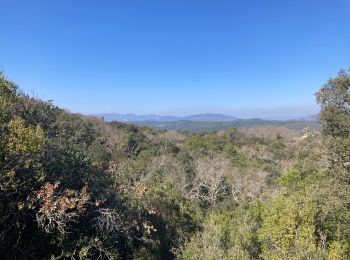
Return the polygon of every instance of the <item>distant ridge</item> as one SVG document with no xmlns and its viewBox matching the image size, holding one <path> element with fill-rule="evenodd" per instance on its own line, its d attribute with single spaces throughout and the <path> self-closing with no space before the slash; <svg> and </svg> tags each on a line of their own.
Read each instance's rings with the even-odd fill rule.
<svg viewBox="0 0 350 260">
<path fill-rule="evenodd" d="M 110 113 L 112 114 L 95 114 L 94 116 L 102 118 L 107 122 L 116 121 L 127 123 L 131 123 L 140 126 L 147 126 L 157 130 L 170 130 L 195 132 L 199 133 L 224 130 L 230 128 L 238 128 L 261 127 L 267 126 L 284 127 L 302 132 L 305 127 L 310 127 L 313 129 L 319 129 L 318 116 L 317 114 L 313 115 L 306 115 L 302 117 L 285 119 L 283 120 L 276 120 L 257 118 L 241 119 L 231 116 L 223 114 L 208 113 L 204 114 L 198 114 L 186 116 L 160 116 L 152 114 L 146 115 L 122 114 Z"/>
<path fill-rule="evenodd" d="M 313 114 L 311 115 L 307 115 L 303 117 L 300 118 L 300 120 L 309 121 L 318 121 L 319 119 L 319 114 Z"/>
<path fill-rule="evenodd" d="M 205 122 L 233 122 L 242 119 L 232 116 L 223 114 L 215 113 L 196 114 L 192 115 L 184 116 L 162 116 L 153 114 L 141 115 L 129 114 L 107 113 L 101 114 L 92 115 L 104 119 L 104 121 L 109 122 L 114 121 L 134 123 L 145 122 L 175 122 L 182 121 Z M 249 118 L 244 120 L 265 121 L 311 121 L 315 122 L 319 120 L 319 114 L 310 114 L 299 117 L 286 117 L 283 119 L 254 118 Z"/>
<path fill-rule="evenodd" d="M 238 119 L 235 117 L 223 114 L 214 114 L 208 113 L 206 114 L 199 114 L 183 117 L 179 120 L 192 121 L 199 121 L 218 122 L 233 121 Z"/>
<path fill-rule="evenodd" d="M 111 113 L 109 114 L 94 114 L 98 117 L 103 119 L 108 122 L 112 121 L 129 122 L 144 122 L 148 121 L 159 122 L 164 122 L 187 121 L 195 121 L 218 122 L 225 122 L 234 121 L 238 119 L 235 117 L 223 114 L 216 114 L 210 113 L 202 114 L 198 114 L 186 116 L 161 116 L 152 114 L 146 115 L 122 114 Z"/>
</svg>

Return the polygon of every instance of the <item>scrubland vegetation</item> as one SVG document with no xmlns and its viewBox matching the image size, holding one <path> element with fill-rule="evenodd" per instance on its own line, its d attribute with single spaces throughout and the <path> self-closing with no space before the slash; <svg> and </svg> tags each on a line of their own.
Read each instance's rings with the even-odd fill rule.
<svg viewBox="0 0 350 260">
<path fill-rule="evenodd" d="M 165 122 L 153 121 L 133 121 L 130 123 L 140 126 L 147 126 L 152 128 L 156 130 L 180 131 L 195 133 L 204 133 L 216 131 L 220 131 L 225 130 L 229 128 L 235 128 L 239 129 L 244 128 L 252 129 L 263 128 L 285 128 L 288 130 L 293 130 L 298 132 L 299 135 L 304 128 L 308 127 L 314 130 L 319 130 L 319 124 L 315 119 L 307 120 L 274 120 L 252 119 L 236 119 L 232 121 L 198 121 L 186 120 Z M 269 133 L 275 134 L 275 130 Z"/>
<path fill-rule="evenodd" d="M 183 132 L 161 131 L 116 122 L 106 123 L 99 119 L 66 112 L 51 103 L 32 98 L 20 91 L 16 85 L 1 74 L 0 80 L 0 254 L 2 259 L 350 259 L 350 75 L 342 71 L 334 78 L 329 80 L 315 95 L 321 107 L 320 116 L 321 132 L 307 131 L 303 136 L 288 128 L 268 126 L 261 128 L 229 129 L 224 131 L 200 134 Z"/>
</svg>

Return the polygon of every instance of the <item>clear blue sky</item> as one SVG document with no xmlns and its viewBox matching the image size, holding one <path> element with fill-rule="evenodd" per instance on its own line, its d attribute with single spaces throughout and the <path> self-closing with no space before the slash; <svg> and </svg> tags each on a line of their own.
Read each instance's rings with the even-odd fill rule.
<svg viewBox="0 0 350 260">
<path fill-rule="evenodd" d="M 0 64 L 8 77 L 18 83 L 26 93 L 34 92 L 41 98 L 54 100 L 55 104 L 75 112 L 90 113 L 115 112 L 120 113 L 185 115 L 194 113 L 217 112 L 243 117 L 257 116 L 271 118 L 309 114 L 318 110 L 312 94 L 330 77 L 336 75 L 340 67 L 348 68 L 350 64 L 350 0 L 275 0 L 246 0 L 242 1 L 200 0 L 162 0 L 158 1 L 108 0 L 52 0 L 32 1 L 0 0 Z"/>
</svg>

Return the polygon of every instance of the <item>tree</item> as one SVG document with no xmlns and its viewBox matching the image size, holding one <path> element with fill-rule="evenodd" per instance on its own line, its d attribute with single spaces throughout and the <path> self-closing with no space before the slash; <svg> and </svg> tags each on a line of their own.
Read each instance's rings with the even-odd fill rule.
<svg viewBox="0 0 350 260">
<path fill-rule="evenodd" d="M 349 239 L 350 230 L 349 225 L 350 217 L 350 213 L 347 205 L 350 197 L 350 190 L 348 185 L 344 186 L 339 180 L 331 177 L 320 172 L 303 172 L 293 169 L 283 174 L 278 180 L 282 192 L 271 200 L 265 204 L 261 215 L 262 219 L 261 227 L 258 232 L 259 238 L 262 248 L 262 255 L 263 259 L 348 259 L 350 246 Z"/>
<path fill-rule="evenodd" d="M 349 90 L 350 86 L 350 75 L 343 69 L 338 73 L 337 77 L 329 79 L 327 83 L 322 86 L 320 90 L 316 93 L 317 103 L 321 106 L 320 121 L 322 128 L 322 132 L 325 138 L 325 142 L 328 149 L 327 155 L 333 174 L 350 182 L 350 103 L 350 94 Z"/>
<path fill-rule="evenodd" d="M 187 185 L 188 192 L 186 197 L 199 199 L 208 203 L 213 206 L 221 199 L 230 195 L 230 194 L 234 194 L 234 185 L 228 183 L 227 178 L 231 175 L 233 175 L 232 166 L 229 159 L 221 156 L 212 158 L 210 157 L 199 158 L 196 163 L 196 174 L 192 182 Z"/>
<path fill-rule="evenodd" d="M 256 232 L 260 224 L 261 204 L 259 201 L 251 203 L 244 203 L 234 210 L 225 210 L 222 212 L 212 212 L 205 217 L 203 224 L 203 230 L 193 235 L 190 240 L 186 243 L 186 246 L 182 253 L 180 259 L 259 259 L 260 249 Z"/>
</svg>

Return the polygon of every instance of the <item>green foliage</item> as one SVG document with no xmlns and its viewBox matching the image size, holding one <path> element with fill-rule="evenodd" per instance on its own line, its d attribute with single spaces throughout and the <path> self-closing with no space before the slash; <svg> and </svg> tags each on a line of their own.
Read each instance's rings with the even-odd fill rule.
<svg viewBox="0 0 350 260">
<path fill-rule="evenodd" d="M 273 200 L 265 205 L 262 217 L 262 225 L 259 231 L 259 237 L 262 247 L 262 257 L 270 259 L 300 259 L 304 258 L 319 259 L 346 259 L 349 254 L 349 226 L 345 223 L 349 223 L 350 212 L 347 208 L 347 201 L 350 194 L 349 187 L 343 185 L 335 179 L 330 178 L 323 172 L 318 172 L 302 171 L 295 169 L 291 169 L 282 175 L 277 181 L 279 185 L 283 187 L 283 193 L 274 198 Z M 335 251 L 333 247 L 338 247 L 339 251 Z"/>
<path fill-rule="evenodd" d="M 179 250 L 177 245 L 182 245 L 189 236 L 189 235 L 198 230 L 199 225 L 201 218 L 201 211 L 197 204 L 183 198 L 178 190 L 174 188 L 168 183 L 151 182 L 147 188 L 143 202 L 151 213 L 149 217 L 149 221 L 154 227 L 156 231 L 153 233 L 154 241 L 151 243 L 156 243 L 158 248 L 158 254 L 157 258 L 162 259 L 170 259 L 174 253 Z"/>
<path fill-rule="evenodd" d="M 221 131 L 225 131 L 232 128 L 240 129 L 241 128 L 258 128 L 267 126 L 280 127 L 284 127 L 290 130 L 295 130 L 301 132 L 305 127 L 310 126 L 314 129 L 319 129 L 319 123 L 316 121 L 303 120 L 299 121 L 294 120 L 286 121 L 269 120 L 255 119 L 239 119 L 232 121 L 189 121 L 185 120 L 179 121 L 163 122 L 159 123 L 159 121 L 152 121 L 132 122 L 133 124 L 141 126 L 147 126 L 159 131 L 178 131 L 184 133 L 201 133 L 203 134 L 216 132 Z"/>
<path fill-rule="evenodd" d="M 350 95 L 349 91 L 350 85 L 350 76 L 345 70 L 340 70 L 337 77 L 329 80 L 316 94 L 318 104 L 321 106 L 320 119 L 322 130 L 328 150 L 328 159 L 332 166 L 333 174 L 343 179 L 348 180 L 350 179 L 349 175 L 350 167 L 350 121 Z"/>
<path fill-rule="evenodd" d="M 262 257 L 269 259 L 299 259 L 303 258 L 320 259 L 325 259 L 334 253 L 334 246 L 341 245 L 342 250 L 338 252 L 340 259 L 345 259 L 349 254 L 349 228 L 348 226 L 350 214 L 347 208 L 346 201 L 350 194 L 348 188 L 344 189 L 339 183 L 335 183 L 331 180 L 324 177 L 312 183 L 309 179 L 305 180 L 303 184 L 298 184 L 299 189 L 294 185 L 299 182 L 295 180 L 300 176 L 296 171 L 292 171 L 287 178 L 283 178 L 286 183 L 292 183 L 294 191 L 289 194 L 279 195 L 270 202 L 265 205 L 262 217 L 262 225 L 259 231 L 259 238 L 262 245 Z"/>
<path fill-rule="evenodd" d="M 207 153 L 211 151 L 216 152 L 226 152 L 231 154 L 235 154 L 235 151 L 234 144 L 228 140 L 224 137 L 219 136 L 215 134 L 209 134 L 204 136 L 196 135 L 194 136 L 190 139 L 186 141 L 184 145 L 186 149 L 190 150 L 191 151 L 197 151 L 203 153 Z"/>
<path fill-rule="evenodd" d="M 9 154 L 16 153 L 36 153 L 42 149 L 44 142 L 44 133 L 42 128 L 38 124 L 35 128 L 33 127 L 26 127 L 24 124 L 24 120 L 20 118 L 15 118 L 9 122 L 8 127 L 8 132 L 9 132 L 7 149 Z"/>
<path fill-rule="evenodd" d="M 262 215 L 263 220 L 261 229 L 259 231 L 259 237 L 262 244 L 262 257 L 268 259 L 294 259 L 316 257 L 318 252 L 317 249 L 316 238 L 314 235 L 316 232 L 314 224 L 314 219 L 316 215 L 316 210 L 313 204 L 306 200 L 305 202 L 304 194 L 297 194 L 286 198 L 281 196 L 274 199 L 266 208 Z"/>
<path fill-rule="evenodd" d="M 306 137 L 291 137 L 282 132 L 263 134 L 241 131 L 232 128 L 225 131 L 198 134 L 160 131 L 117 122 L 106 123 L 98 119 L 66 112 L 47 102 L 32 98 L 19 91 L 16 85 L 0 73 L 0 255 L 5 259 L 230 259 L 348 259 L 350 254 L 350 186 L 348 182 L 350 145 L 349 75 L 342 70 L 337 77 L 329 81 L 316 96 L 321 106 L 320 119 L 324 135 L 313 133 Z M 290 122 L 239 121 L 234 126 L 262 125 L 293 127 Z M 294 127 L 300 129 L 306 123 L 296 122 Z M 232 127 L 232 121 L 219 127 Z"/>
<path fill-rule="evenodd" d="M 286 188 L 286 190 L 291 191 L 306 189 L 307 188 L 314 183 L 321 179 L 325 176 L 325 174 L 321 172 L 303 172 L 299 170 L 295 169 L 291 169 L 286 172 L 280 177 L 277 180 L 278 185 L 279 185 Z"/>
<path fill-rule="evenodd" d="M 205 219 L 203 225 L 203 230 L 199 233 L 195 234 L 186 245 L 186 248 L 180 258 L 185 259 L 254 259 L 258 258 L 260 251 L 260 245 L 259 245 L 256 232 L 260 224 L 260 216 L 261 206 L 259 200 L 255 203 L 249 203 L 243 204 L 233 211 L 214 212 L 209 214 Z"/>
</svg>

